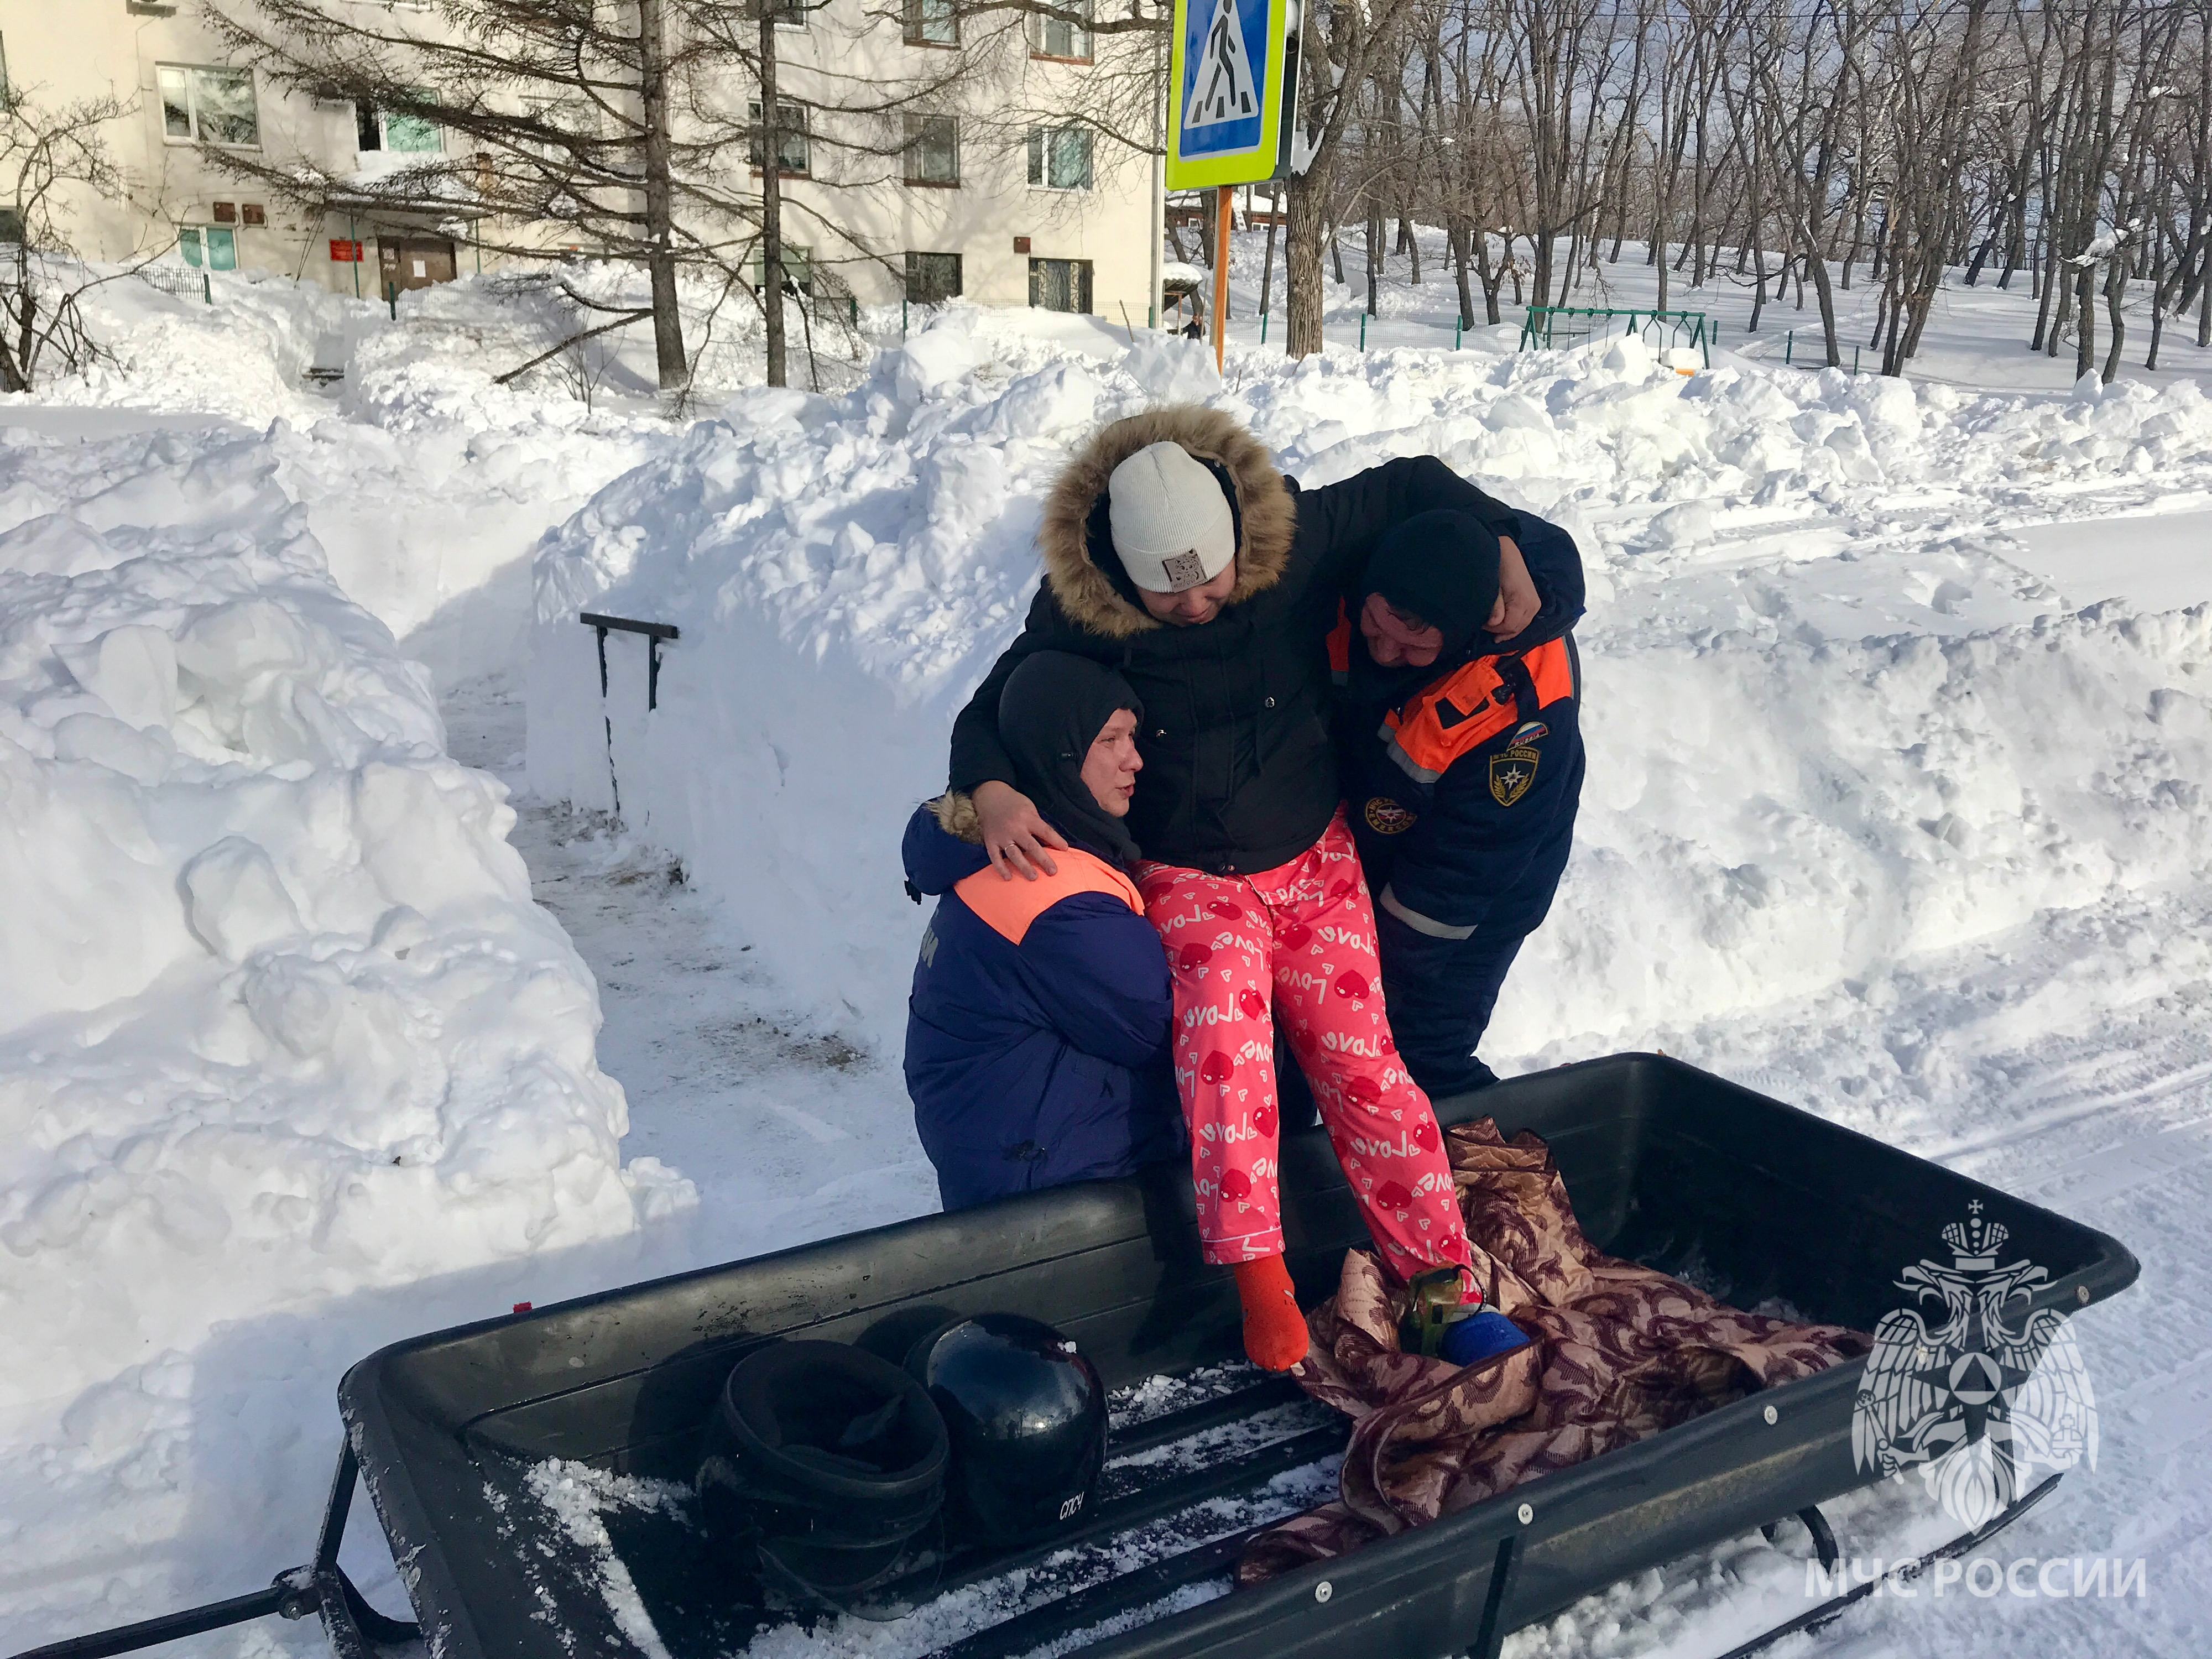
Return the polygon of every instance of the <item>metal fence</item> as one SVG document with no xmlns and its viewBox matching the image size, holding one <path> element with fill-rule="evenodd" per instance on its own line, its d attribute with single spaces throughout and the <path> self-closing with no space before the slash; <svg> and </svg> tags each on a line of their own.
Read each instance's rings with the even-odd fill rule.
<svg viewBox="0 0 2212 1659">
<path fill-rule="evenodd" d="M 159 290 L 177 298 L 200 301 L 212 305 L 211 283 L 207 271 L 179 264 L 148 264 L 137 268 L 135 274 L 139 279 Z"/>
</svg>

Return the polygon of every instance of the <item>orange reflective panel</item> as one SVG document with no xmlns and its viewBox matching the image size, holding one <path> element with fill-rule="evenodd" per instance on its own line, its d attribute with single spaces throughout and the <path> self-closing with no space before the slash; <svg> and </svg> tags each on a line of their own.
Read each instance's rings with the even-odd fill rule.
<svg viewBox="0 0 2212 1659">
<path fill-rule="evenodd" d="M 1076 848 L 1053 852 L 1058 872 L 1033 880 L 1003 880 L 995 870 L 987 868 L 958 882 L 953 890 L 981 921 L 1014 944 L 1019 945 L 1035 920 L 1060 900 L 1083 892 L 1101 892 L 1120 896 L 1133 910 L 1142 912 L 1141 898 L 1133 883 L 1105 861 Z"/>
<path fill-rule="evenodd" d="M 1392 757 L 1417 781 L 1433 783 L 1456 760 L 1517 723 L 1520 718 L 1517 703 L 1498 669 L 1498 656 L 1476 658 L 1419 696 L 1401 712 L 1387 716 L 1380 734 L 1390 738 Z M 1572 659 L 1566 641 L 1559 638 L 1531 649 L 1521 657 L 1534 686 L 1539 708 L 1574 695 Z"/>
</svg>

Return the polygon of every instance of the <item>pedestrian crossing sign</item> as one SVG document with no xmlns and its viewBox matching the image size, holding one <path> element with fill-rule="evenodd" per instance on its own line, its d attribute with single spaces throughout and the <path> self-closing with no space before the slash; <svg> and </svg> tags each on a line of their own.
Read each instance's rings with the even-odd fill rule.
<svg viewBox="0 0 2212 1659">
<path fill-rule="evenodd" d="M 1295 121 L 1296 60 L 1300 0 L 1175 0 L 1171 55 L 1171 98 L 1165 183 L 1171 191 L 1264 181 L 1286 173 Z"/>
</svg>

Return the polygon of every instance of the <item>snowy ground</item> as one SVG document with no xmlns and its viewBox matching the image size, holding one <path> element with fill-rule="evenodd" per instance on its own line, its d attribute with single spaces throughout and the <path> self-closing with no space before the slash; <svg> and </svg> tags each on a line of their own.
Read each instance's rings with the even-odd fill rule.
<svg viewBox="0 0 2212 1659">
<path fill-rule="evenodd" d="M 2033 302 L 1984 287 L 1945 298 L 1917 394 L 1778 368 L 1786 310 L 1745 342 L 1746 289 L 1675 296 L 1722 317 L 1721 373 L 1685 381 L 1600 350 L 1511 361 L 1486 331 L 1455 355 L 1441 260 L 1420 291 L 1395 280 L 1369 345 L 1289 374 L 1240 315 L 1227 383 L 1101 320 L 952 313 L 915 349 L 824 382 L 832 397 L 747 393 L 715 424 L 668 422 L 624 357 L 591 408 L 555 386 L 493 387 L 538 323 L 463 283 L 409 317 L 240 282 L 216 308 L 129 294 L 112 319 L 125 366 L 0 417 L 0 715 L 18 885 L 33 891 L 68 848 L 67 924 L 18 902 L 0 926 L 18 1009 L 1 1021 L 1 1299 L 37 1346 L 0 1421 L 1 1647 L 248 1589 L 305 1556 L 334 1443 L 333 1382 L 353 1358 L 408 1333 L 921 1212 L 935 1201 L 896 1079 L 896 1006 L 919 920 L 886 868 L 908 803 L 934 786 L 948 713 L 1018 616 L 1038 483 L 1083 424 L 1152 394 L 1196 392 L 1243 410 L 1309 482 L 1427 447 L 1576 529 L 1596 575 L 1586 629 L 1594 756 L 1581 846 L 1554 921 L 1507 988 L 1493 1059 L 1505 1071 L 1656 1046 L 2112 1231 L 2143 1258 L 2143 1284 L 2080 1322 L 2104 1417 L 2101 1461 L 2003 1540 L 2000 1555 L 2143 1559 L 2141 1598 L 1871 1601 L 1819 1641 L 1831 1653 L 2197 1654 L 2212 1614 L 2212 362 L 2170 333 L 2167 372 L 2097 396 L 2022 346 Z M 582 1053 L 520 1135 L 582 1103 L 628 1119 L 629 1206 L 557 1199 L 543 1242 L 455 1220 L 450 1190 L 419 1224 L 438 1270 L 373 1246 L 349 1255 L 198 1150 L 222 1134 L 295 1133 L 337 1158 L 424 1158 L 449 1182 L 467 1167 L 458 1118 L 414 1129 L 318 1116 L 343 1065 L 415 1076 L 457 1053 L 430 1006 L 364 1060 L 326 1011 L 333 963 L 356 997 L 398 979 L 343 870 L 376 859 L 377 824 L 326 804 L 374 765 L 411 769 L 477 804 L 463 830 L 546 1001 L 513 963 L 479 1005 L 513 1022 L 500 1063 Z M 1508 1644 L 1510 1654 L 1711 1654 L 1804 1605 L 1797 1551 L 1785 1537 L 1624 1585 Z M 185 640 L 201 612 L 258 599 L 321 622 L 343 647 L 267 660 L 270 623 L 191 659 L 169 719 L 181 759 L 149 758 L 137 678 L 76 651 L 122 621 Z M 242 940 L 234 965 L 157 917 L 185 863 L 228 832 L 266 847 L 299 925 Z M 684 623 L 650 720 L 635 641 L 611 648 L 624 828 L 605 814 L 605 737 L 580 600 Z M 1840 1517 L 1846 1553 L 1890 1555 L 1924 1518 L 1877 1497 Z M 198 1053 L 189 1002 L 146 1000 L 152 972 L 166 997 L 241 995 L 234 1052 Z M 210 1656 L 313 1652 L 311 1632 L 270 1623 L 177 1650 Z M 301 748 L 305 685 L 382 746 Z M 427 953 L 459 961 L 485 927 L 420 901 Z M 398 1605 L 362 1510 L 347 1559 L 376 1601 Z M 123 1194 L 81 1237 L 43 1234 L 76 1190 Z M 840 1627 L 817 1651 L 918 1653 L 911 1632 Z M 62 939 L 101 976 L 82 995 L 48 985 Z M 300 1226 L 289 1277 L 239 1253 Z M 541 1176 L 514 1164 L 483 1193 L 489 1216 Z M 1257 237 L 1239 247 L 1239 312 L 1256 308 Z M 532 910 L 489 847 L 502 833 L 527 866 Z M 1358 258 L 1329 337 L 1357 340 Z M 1631 256 L 1605 276 L 1633 304 L 1650 273 Z M 349 378 L 325 392 L 298 377 L 337 356 Z"/>
<path fill-rule="evenodd" d="M 602 1064 L 647 1110 L 634 1109 L 626 1152 L 659 1157 L 698 1184 L 702 1201 L 683 1219 L 687 1261 L 712 1263 L 935 1208 L 934 1177 L 910 1134 L 881 1133 L 883 1102 L 904 1099 L 895 1057 L 872 1054 L 802 1023 L 725 908 L 685 883 L 679 861 L 611 824 L 605 814 L 522 796 L 513 840 L 532 869 L 534 896 L 558 918 L 596 975 L 605 1023 L 598 1044 Z M 450 738 L 456 757 L 520 784 L 523 708 L 513 676 L 469 682 L 447 699 Z"/>
</svg>

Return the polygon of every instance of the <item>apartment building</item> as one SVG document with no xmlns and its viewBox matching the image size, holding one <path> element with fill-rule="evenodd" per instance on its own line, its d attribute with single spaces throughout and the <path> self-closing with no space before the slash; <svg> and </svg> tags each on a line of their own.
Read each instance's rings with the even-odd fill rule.
<svg viewBox="0 0 2212 1659">
<path fill-rule="evenodd" d="M 779 184 L 787 205 L 787 275 L 804 289 L 822 285 L 871 304 L 962 296 L 981 303 L 1147 317 L 1153 216 L 1151 159 L 1115 143 L 1081 118 L 1099 62 L 1090 31 L 1058 19 L 1016 19 L 990 74 L 905 100 L 888 97 L 859 117 L 854 87 L 928 85 L 935 64 L 975 48 L 952 0 L 906 0 L 902 15 L 876 0 L 765 0 L 787 12 L 779 27 Z M 477 246 L 543 243 L 548 253 L 592 253 L 562 229 L 481 221 L 466 202 L 404 208 L 376 195 L 376 178 L 469 139 L 416 118 L 282 89 L 252 63 L 231 60 L 196 0 L 28 0 L 0 7 L 0 70 L 17 94 L 49 107 L 111 94 L 126 107 L 104 135 L 130 188 L 125 202 L 85 201 L 76 226 L 78 246 L 95 258 L 157 258 L 204 269 L 276 271 L 364 296 L 420 287 L 498 263 Z M 207 156 L 208 148 L 246 152 L 275 168 L 307 165 L 364 186 L 357 197 L 340 191 L 325 211 L 303 210 L 240 180 Z M 432 15 L 424 0 L 331 0 L 333 7 Z M 732 181 L 735 191 L 758 194 L 763 159 L 757 144 Z"/>
</svg>

